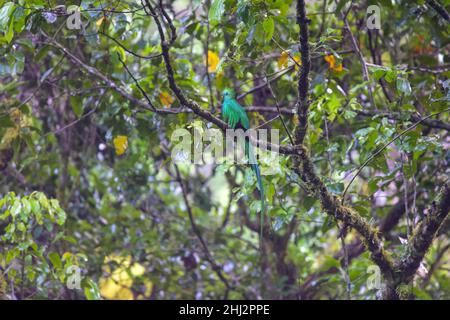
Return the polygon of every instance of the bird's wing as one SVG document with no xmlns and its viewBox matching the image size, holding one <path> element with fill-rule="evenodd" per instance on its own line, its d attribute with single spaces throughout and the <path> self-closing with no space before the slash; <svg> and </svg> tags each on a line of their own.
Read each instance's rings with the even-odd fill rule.
<svg viewBox="0 0 450 320">
<path fill-rule="evenodd" d="M 250 123 L 247 115 L 245 111 L 242 107 L 237 101 L 233 99 L 233 100 L 230 101 L 229 106 L 238 121 L 236 121 L 235 125 L 239 122 L 244 129 L 249 129 L 250 127 Z"/>
<path fill-rule="evenodd" d="M 224 101 L 222 111 L 222 115 L 224 120 L 228 125 L 229 127 L 234 128 L 233 124 L 235 116 L 235 113 L 233 109 L 231 108 L 230 103 L 229 101 Z"/>
</svg>

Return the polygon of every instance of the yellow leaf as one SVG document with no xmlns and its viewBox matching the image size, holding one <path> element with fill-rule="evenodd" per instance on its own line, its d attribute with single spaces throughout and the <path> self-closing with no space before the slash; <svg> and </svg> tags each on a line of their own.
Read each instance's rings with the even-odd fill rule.
<svg viewBox="0 0 450 320">
<path fill-rule="evenodd" d="M 120 284 L 116 282 L 111 278 L 100 278 L 99 283 L 100 292 L 103 297 L 107 299 L 131 300 L 133 299 L 133 295 L 131 290 L 129 289 L 130 288 L 124 287 Z"/>
<path fill-rule="evenodd" d="M 339 65 L 332 69 L 336 72 L 342 72 L 343 70 L 343 66 L 341 62 Z"/>
<path fill-rule="evenodd" d="M 124 154 L 127 149 L 128 145 L 128 137 L 126 136 L 116 136 L 113 141 L 115 149 L 116 154 L 120 156 L 120 155 Z"/>
<path fill-rule="evenodd" d="M 168 107 L 170 107 L 174 101 L 174 100 L 170 95 L 169 93 L 164 91 L 159 94 L 159 98 L 163 106 Z"/>
<path fill-rule="evenodd" d="M 209 50 L 208 53 L 208 72 L 211 73 L 216 72 L 217 66 L 220 60 L 218 55 L 214 52 Z"/>
<path fill-rule="evenodd" d="M 220 90 L 222 90 L 225 86 L 224 78 L 224 74 L 223 72 L 219 72 L 218 74 L 217 72 L 215 79 L 216 83 L 216 87 Z"/>
<path fill-rule="evenodd" d="M 22 115 L 22 113 L 20 109 L 16 108 L 12 108 L 10 111 L 10 115 L 11 119 L 16 120 L 20 120 L 20 119 Z"/>
<path fill-rule="evenodd" d="M 286 68 L 288 64 L 288 60 L 289 56 L 287 51 L 283 51 L 278 59 L 277 64 L 278 62 L 278 67 L 279 69 Z"/>
<path fill-rule="evenodd" d="M 99 28 L 105 19 L 106 20 L 105 16 L 102 16 L 101 18 L 96 21 L 96 24 Z"/>
<path fill-rule="evenodd" d="M 20 132 L 19 127 L 10 127 L 12 128 L 7 128 L 3 136 L 0 140 L 0 150 L 6 149 L 9 148 L 13 140 L 17 137 L 18 137 L 19 133 Z"/>
<path fill-rule="evenodd" d="M 138 263 L 135 263 L 131 266 L 130 271 L 133 276 L 141 276 L 145 273 L 145 269 L 142 265 Z"/>
<path fill-rule="evenodd" d="M 299 69 L 299 65 L 301 65 L 301 59 L 299 55 L 297 55 L 293 57 L 296 63 L 294 63 L 295 70 L 298 71 Z"/>
<path fill-rule="evenodd" d="M 112 273 L 110 278 L 116 283 L 123 287 L 127 287 L 128 288 L 132 286 L 133 281 L 126 269 L 125 267 L 121 267 L 117 269 Z"/>
<path fill-rule="evenodd" d="M 148 280 L 144 280 L 144 284 L 146 289 L 145 294 L 146 297 L 150 297 L 152 292 L 153 287 L 153 283 L 152 282 Z"/>
<path fill-rule="evenodd" d="M 0 137 L 0 150 L 3 150 L 9 148 L 11 143 L 15 139 L 20 135 L 21 129 L 28 127 L 32 125 L 32 118 L 22 113 L 20 109 L 16 108 L 9 109 L 9 115 L 14 124 L 14 126 L 6 129 L 2 137 Z"/>
<path fill-rule="evenodd" d="M 110 262 L 114 262 L 120 265 L 125 265 L 123 266 L 129 267 L 132 259 L 131 256 L 124 257 L 112 254 L 113 255 L 106 256 L 105 259 L 104 263 L 106 264 Z M 110 272 L 109 270 L 108 272 Z"/>
<path fill-rule="evenodd" d="M 331 68 L 332 70 L 335 66 L 336 59 L 335 59 L 334 55 L 328 55 L 324 57 L 325 61 L 328 62 L 330 70 Z"/>
<path fill-rule="evenodd" d="M 329 69 L 333 70 L 333 71 L 338 73 L 343 71 L 343 67 L 342 63 L 338 63 L 340 64 L 336 65 L 336 59 L 334 55 L 328 55 L 324 57 L 325 61 L 328 62 L 329 66 Z"/>
<path fill-rule="evenodd" d="M 130 269 L 131 256 L 123 257 L 115 255 L 106 256 L 102 270 L 109 276 L 100 278 L 99 283 L 100 293 L 104 298 L 111 299 L 130 300 L 134 298 L 131 288 L 133 284 L 133 280 L 131 275 L 136 275 L 142 272 L 142 268 L 145 268 L 136 262 Z M 112 271 L 109 265 L 110 262 L 116 262 L 119 266 Z"/>
</svg>

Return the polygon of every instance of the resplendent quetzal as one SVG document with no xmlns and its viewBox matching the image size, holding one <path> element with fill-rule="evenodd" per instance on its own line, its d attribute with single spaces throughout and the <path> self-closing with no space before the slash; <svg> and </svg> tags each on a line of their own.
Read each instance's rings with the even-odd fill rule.
<svg viewBox="0 0 450 320">
<path fill-rule="evenodd" d="M 235 93 L 232 89 L 226 88 L 223 92 L 222 117 L 231 129 L 242 129 L 245 131 L 250 129 L 250 124 L 249 119 L 245 111 L 235 98 Z M 264 219 L 264 213 L 266 209 L 264 188 L 263 186 L 259 167 L 257 163 L 252 144 L 250 142 L 248 136 L 245 139 L 245 152 L 252 169 L 256 176 L 261 200 L 261 240 L 262 238 L 262 234 Z"/>
</svg>

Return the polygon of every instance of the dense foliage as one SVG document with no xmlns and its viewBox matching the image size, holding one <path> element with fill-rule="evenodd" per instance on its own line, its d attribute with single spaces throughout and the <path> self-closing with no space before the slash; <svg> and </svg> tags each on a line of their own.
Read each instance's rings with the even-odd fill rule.
<svg viewBox="0 0 450 320">
<path fill-rule="evenodd" d="M 449 183 L 450 153 L 449 2 L 393 0 L 367 1 L 219 0 L 106 1 L 0 0 L 0 297 L 7 299 L 182 299 L 356 299 L 395 298 L 450 299 Z M 259 195 L 254 177 L 247 165 L 174 163 L 171 151 L 179 139 L 171 139 L 176 129 L 203 133 L 207 128 L 226 129 L 220 120 L 221 92 L 226 87 L 234 88 L 248 112 L 252 127 L 279 129 L 280 163 L 261 160 L 267 207 L 263 236 L 260 240 Z M 379 5 L 380 29 L 367 29 L 369 5 Z"/>
</svg>

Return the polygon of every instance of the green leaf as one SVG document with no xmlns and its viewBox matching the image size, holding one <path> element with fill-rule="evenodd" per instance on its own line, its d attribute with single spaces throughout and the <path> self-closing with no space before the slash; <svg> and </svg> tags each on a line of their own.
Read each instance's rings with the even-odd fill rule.
<svg viewBox="0 0 450 320">
<path fill-rule="evenodd" d="M 340 182 L 336 182 L 338 183 L 332 183 L 327 185 L 328 188 L 330 192 L 337 194 L 341 194 L 343 192 L 344 188 L 344 184 Z"/>
<path fill-rule="evenodd" d="M 33 213 L 36 214 L 40 212 L 40 207 L 39 203 L 35 198 L 34 200 L 33 198 L 29 200 L 31 207 Z"/>
<path fill-rule="evenodd" d="M 58 209 L 60 210 L 57 210 L 57 222 L 59 225 L 63 225 L 65 223 L 66 219 L 66 214 L 62 209 Z"/>
<path fill-rule="evenodd" d="M 53 265 L 56 269 L 60 269 L 62 267 L 62 263 L 59 254 L 55 252 L 52 252 L 48 254 L 48 257 Z"/>
<path fill-rule="evenodd" d="M 7 2 L 0 10 L 0 29 L 2 29 L 4 30 L 8 24 L 11 16 L 11 14 L 15 8 L 15 4 L 12 2 Z"/>
<path fill-rule="evenodd" d="M 263 27 L 265 34 L 265 39 L 266 41 L 270 41 L 274 33 L 275 28 L 274 21 L 272 17 L 270 17 L 263 21 Z"/>
<path fill-rule="evenodd" d="M 258 23 L 255 25 L 254 34 L 254 38 L 258 43 L 263 44 L 265 40 L 265 33 L 264 28 L 262 23 Z"/>
<path fill-rule="evenodd" d="M 395 81 L 396 76 L 396 72 L 391 70 L 390 70 L 386 72 L 385 76 L 385 80 L 389 83 L 393 83 L 394 79 Z"/>
<path fill-rule="evenodd" d="M 377 81 L 381 79 L 386 73 L 386 70 L 384 70 L 380 68 L 380 69 L 375 70 L 372 74 L 373 78 Z"/>
<path fill-rule="evenodd" d="M 209 13 L 209 18 L 210 22 L 214 24 L 219 22 L 225 11 L 225 1 L 223 0 L 214 0 L 210 8 Z"/>
<path fill-rule="evenodd" d="M 73 112 L 75 113 L 77 117 L 80 117 L 82 115 L 83 111 L 83 109 L 82 98 L 77 96 L 71 96 L 70 99 L 70 103 L 72 107 Z"/>
<path fill-rule="evenodd" d="M 37 196 L 37 197 L 39 201 L 40 205 L 41 206 L 45 209 L 49 210 L 49 202 L 46 196 L 42 193 L 38 193 Z"/>
<path fill-rule="evenodd" d="M 21 202 L 17 199 L 15 199 L 13 204 L 10 209 L 11 213 L 12 216 L 14 217 L 18 215 L 20 213 L 21 209 Z"/>
<path fill-rule="evenodd" d="M 21 223 L 18 223 L 17 228 L 19 231 L 24 232 L 26 231 L 26 227 L 24 223 L 23 222 L 19 222 Z"/>
<path fill-rule="evenodd" d="M 408 80 L 402 77 L 398 77 L 396 82 L 397 88 L 398 91 L 406 95 L 410 95 L 412 91 L 411 88 L 410 84 Z"/>
<path fill-rule="evenodd" d="M 38 62 L 44 58 L 45 57 L 46 57 L 51 48 L 50 46 L 44 45 L 35 55 L 34 59 L 37 63 Z"/>
<path fill-rule="evenodd" d="M 340 13 L 346 4 L 347 2 L 348 4 L 348 0 L 343 0 L 339 1 L 336 8 L 336 12 L 339 12 Z"/>
<path fill-rule="evenodd" d="M 10 20 L 10 21 L 7 33 L 6 32 L 5 38 L 9 45 L 14 36 L 14 16 L 12 16 Z"/>
<path fill-rule="evenodd" d="M 88 300 L 99 300 L 101 297 L 99 289 L 96 283 L 95 283 L 90 279 L 88 279 L 86 284 L 84 287 L 84 291 L 85 295 Z"/>
<path fill-rule="evenodd" d="M 25 198 L 21 200 L 22 204 L 23 210 L 27 215 L 30 214 L 32 209 L 31 210 L 31 205 L 30 201 L 26 200 L 28 199 L 25 199 Z"/>
<path fill-rule="evenodd" d="M 15 125 L 15 123 L 13 122 L 8 114 L 4 114 L 6 115 L 0 115 L 0 126 L 1 128 L 14 127 Z"/>
<path fill-rule="evenodd" d="M 13 249 L 7 252 L 6 259 L 6 264 L 8 264 L 14 259 L 18 256 L 19 252 L 17 248 Z"/>
<path fill-rule="evenodd" d="M 323 264 L 321 266 L 321 270 L 326 271 L 324 270 L 328 270 L 331 268 L 339 268 L 340 266 L 340 264 L 338 260 L 331 256 L 327 255 L 326 257 L 325 255 L 325 260 Z"/>
</svg>

